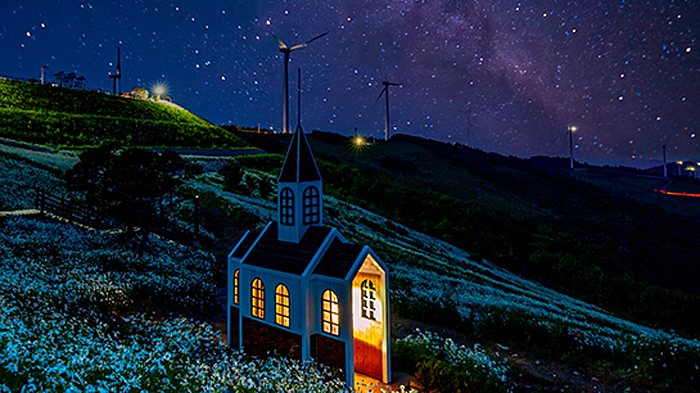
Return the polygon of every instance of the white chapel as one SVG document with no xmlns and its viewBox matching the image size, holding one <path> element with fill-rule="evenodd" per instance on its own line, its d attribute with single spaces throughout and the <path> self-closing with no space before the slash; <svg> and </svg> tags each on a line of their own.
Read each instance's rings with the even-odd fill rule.
<svg viewBox="0 0 700 393">
<path fill-rule="evenodd" d="M 301 127 L 296 127 L 278 181 L 278 220 L 267 224 L 261 232 L 247 231 L 228 256 L 228 338 L 229 346 L 257 356 L 273 353 L 303 360 L 312 360 L 342 371 L 348 386 L 353 387 L 355 373 L 360 373 L 388 383 L 391 377 L 390 359 L 389 276 L 385 265 L 368 245 L 351 244 L 334 228 L 323 226 L 323 203 L 322 180 L 310 147 Z"/>
</svg>

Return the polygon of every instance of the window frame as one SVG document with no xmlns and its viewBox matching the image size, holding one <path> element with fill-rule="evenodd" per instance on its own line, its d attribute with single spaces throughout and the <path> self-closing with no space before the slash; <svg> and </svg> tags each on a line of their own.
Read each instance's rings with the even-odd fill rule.
<svg viewBox="0 0 700 393">
<path fill-rule="evenodd" d="M 239 297 L 240 273 L 240 269 L 236 269 L 234 273 L 233 297 L 233 301 L 235 305 L 239 305 Z"/>
<path fill-rule="evenodd" d="M 294 221 L 294 191 L 289 187 L 284 187 L 280 192 L 280 225 L 286 225 L 291 226 L 295 225 Z"/>
<path fill-rule="evenodd" d="M 317 187 L 313 186 L 309 186 L 304 190 L 302 199 L 303 213 L 303 224 L 306 225 L 315 224 L 320 222 L 320 193 Z"/>
<path fill-rule="evenodd" d="M 367 279 L 361 282 L 361 314 L 363 318 L 376 321 L 376 310 L 377 292 L 376 287 L 371 279 Z"/>
<path fill-rule="evenodd" d="M 289 328 L 290 324 L 291 299 L 289 291 L 286 285 L 281 283 L 276 286 L 275 292 L 275 321 L 278 325 Z"/>
<path fill-rule="evenodd" d="M 262 280 L 258 276 L 251 282 L 251 316 L 264 320 L 265 318 L 265 286 Z M 259 286 L 256 286 L 256 283 L 259 283 Z"/>
<path fill-rule="evenodd" d="M 340 309 L 338 297 L 335 292 L 330 289 L 326 289 L 322 295 L 322 332 L 336 336 L 340 336 Z"/>
</svg>

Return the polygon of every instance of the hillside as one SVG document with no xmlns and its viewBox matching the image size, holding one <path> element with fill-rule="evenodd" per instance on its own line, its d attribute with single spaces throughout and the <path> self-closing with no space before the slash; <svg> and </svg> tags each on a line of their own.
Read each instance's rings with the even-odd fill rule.
<svg viewBox="0 0 700 393">
<path fill-rule="evenodd" d="M 157 386 L 180 386 L 183 391 L 247 391 L 342 391 L 323 371 L 276 359 L 259 363 L 227 352 L 212 329 L 223 325 L 216 311 L 223 300 L 215 295 L 223 290 L 221 265 L 213 266 L 211 254 L 154 239 L 145 256 L 136 256 L 118 232 L 97 232 L 60 223 L 35 223 L 30 219 L 14 218 L 1 221 L 0 254 L 3 258 L 0 325 L 0 337 L 9 338 L 0 344 L 0 383 L 18 390 L 32 378 L 38 390 L 62 390 L 102 386 L 106 390 L 119 386 L 150 390 Z M 481 391 L 688 391 L 698 377 L 698 341 L 625 320 L 615 314 L 508 271 L 437 238 L 366 209 L 368 204 L 347 202 L 361 194 L 350 192 L 324 198 L 325 223 L 338 228 L 347 239 L 371 245 L 390 267 L 394 354 L 394 370 L 412 372 L 433 389 L 456 392 L 448 362 L 462 365 L 466 357 L 486 372 L 473 374 L 462 366 L 459 377 L 468 380 L 484 375 L 499 382 L 499 388 L 484 390 L 484 379 L 471 387 Z M 192 196 L 199 195 L 204 231 L 216 246 L 215 254 L 224 258 L 240 231 L 275 217 L 274 174 L 283 157 L 269 155 L 236 158 L 244 170 L 243 178 L 231 189 L 209 161 L 190 158 L 191 164 L 202 165 L 203 173 L 185 180 L 177 195 L 168 198 L 172 216 L 187 221 L 192 219 Z M 63 183 L 49 168 L 59 168 L 66 159 L 61 153 L 38 155 L 0 155 L 0 205 L 5 209 L 25 209 L 33 207 L 32 187 L 46 185 L 59 190 Z M 326 193 L 338 193 L 342 184 L 334 171 L 346 171 L 341 164 L 321 163 Z M 357 168 L 347 178 L 372 180 L 372 175 Z M 60 351 L 48 350 L 44 343 L 61 343 Z M 375 184 L 369 183 L 361 191 L 380 191 Z M 401 183 L 389 183 L 400 197 Z M 443 341 L 426 329 L 456 341 Z M 35 340 L 40 335 L 51 340 Z"/>
<path fill-rule="evenodd" d="M 183 109 L 170 103 L 131 99 L 98 92 L 0 79 L 0 136 L 33 143 L 38 143 L 58 147 L 78 147 L 98 145 L 102 143 L 112 143 L 122 146 L 212 148 L 229 148 L 246 146 L 241 141 L 230 133 Z"/>
<path fill-rule="evenodd" d="M 629 168 L 607 168 L 587 166 L 576 172 L 568 171 L 565 160 L 540 157 L 521 159 L 403 135 L 357 149 L 349 144 L 349 139 L 336 134 L 314 132 L 308 138 L 320 162 L 327 193 L 358 204 L 410 227 L 449 242 L 469 252 L 473 258 L 484 258 L 514 272 L 638 322 L 698 337 L 700 332 L 692 312 L 700 306 L 700 230 L 695 200 L 658 194 L 653 191 L 668 182 Z M 241 137 L 268 151 L 283 154 L 284 141 L 275 141 L 275 136 L 240 133 Z M 675 179 L 674 188 L 698 186 L 694 179 Z"/>
</svg>

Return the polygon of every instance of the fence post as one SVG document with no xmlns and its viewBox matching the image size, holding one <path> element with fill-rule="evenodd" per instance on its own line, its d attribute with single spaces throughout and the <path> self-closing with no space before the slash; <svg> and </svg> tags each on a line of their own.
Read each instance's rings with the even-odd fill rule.
<svg viewBox="0 0 700 393">
<path fill-rule="evenodd" d="M 200 214 L 199 209 L 200 211 L 199 201 L 199 197 L 197 194 L 195 197 L 195 232 L 195 241 L 198 242 L 199 240 L 199 228 Z"/>
<path fill-rule="evenodd" d="M 42 216 L 45 212 L 45 202 L 44 198 L 45 198 L 43 189 L 37 189 L 38 191 L 38 203 L 41 215 L 42 213 Z"/>
<path fill-rule="evenodd" d="M 68 218 L 69 221 L 73 221 L 73 212 L 74 202 L 73 198 L 68 198 L 70 197 L 66 196 L 66 199 L 68 206 L 67 205 L 68 210 L 67 214 Z"/>
</svg>

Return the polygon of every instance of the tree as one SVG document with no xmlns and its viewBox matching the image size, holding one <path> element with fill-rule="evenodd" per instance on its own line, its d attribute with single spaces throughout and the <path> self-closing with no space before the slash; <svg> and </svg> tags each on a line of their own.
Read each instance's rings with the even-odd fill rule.
<svg viewBox="0 0 700 393">
<path fill-rule="evenodd" d="M 57 83 L 58 81 L 59 86 L 63 86 L 63 85 L 66 75 L 64 71 L 59 71 L 53 75 L 55 76 Z"/>
<path fill-rule="evenodd" d="M 65 79 L 68 86 L 69 87 L 74 87 L 74 82 L 77 76 L 75 72 L 72 72 L 65 75 Z"/>
<path fill-rule="evenodd" d="M 86 193 L 86 200 L 95 200 L 105 206 L 107 213 L 116 221 L 141 228 L 142 236 L 138 249 L 139 253 L 145 249 L 148 235 L 160 219 L 162 210 L 160 200 L 178 185 L 179 181 L 175 176 L 184 169 L 185 163 L 179 155 L 171 151 L 166 151 L 161 154 L 139 149 L 132 149 L 117 151 L 108 147 L 101 147 L 87 152 L 80 155 L 80 161 L 65 174 L 69 188 Z"/>
<path fill-rule="evenodd" d="M 81 89 L 85 89 L 85 85 L 87 84 L 87 80 L 83 75 L 79 76 L 75 79 L 75 85 L 76 87 Z"/>
<path fill-rule="evenodd" d="M 147 100 L 149 96 L 149 92 L 144 88 L 146 87 L 140 87 L 134 86 L 129 94 L 131 98 L 146 100 Z"/>
<path fill-rule="evenodd" d="M 219 169 L 218 174 L 222 176 L 224 183 L 224 190 L 238 192 L 241 190 L 240 184 L 243 179 L 244 172 L 241 166 L 237 164 L 228 164 Z"/>
<path fill-rule="evenodd" d="M 97 206 L 104 197 L 103 193 L 105 176 L 111 162 L 115 157 L 115 152 L 116 148 L 108 145 L 103 145 L 95 149 L 87 150 L 79 155 L 79 162 L 66 172 L 65 177 L 67 184 L 69 190 L 85 193 L 86 199 L 90 205 Z"/>
</svg>

